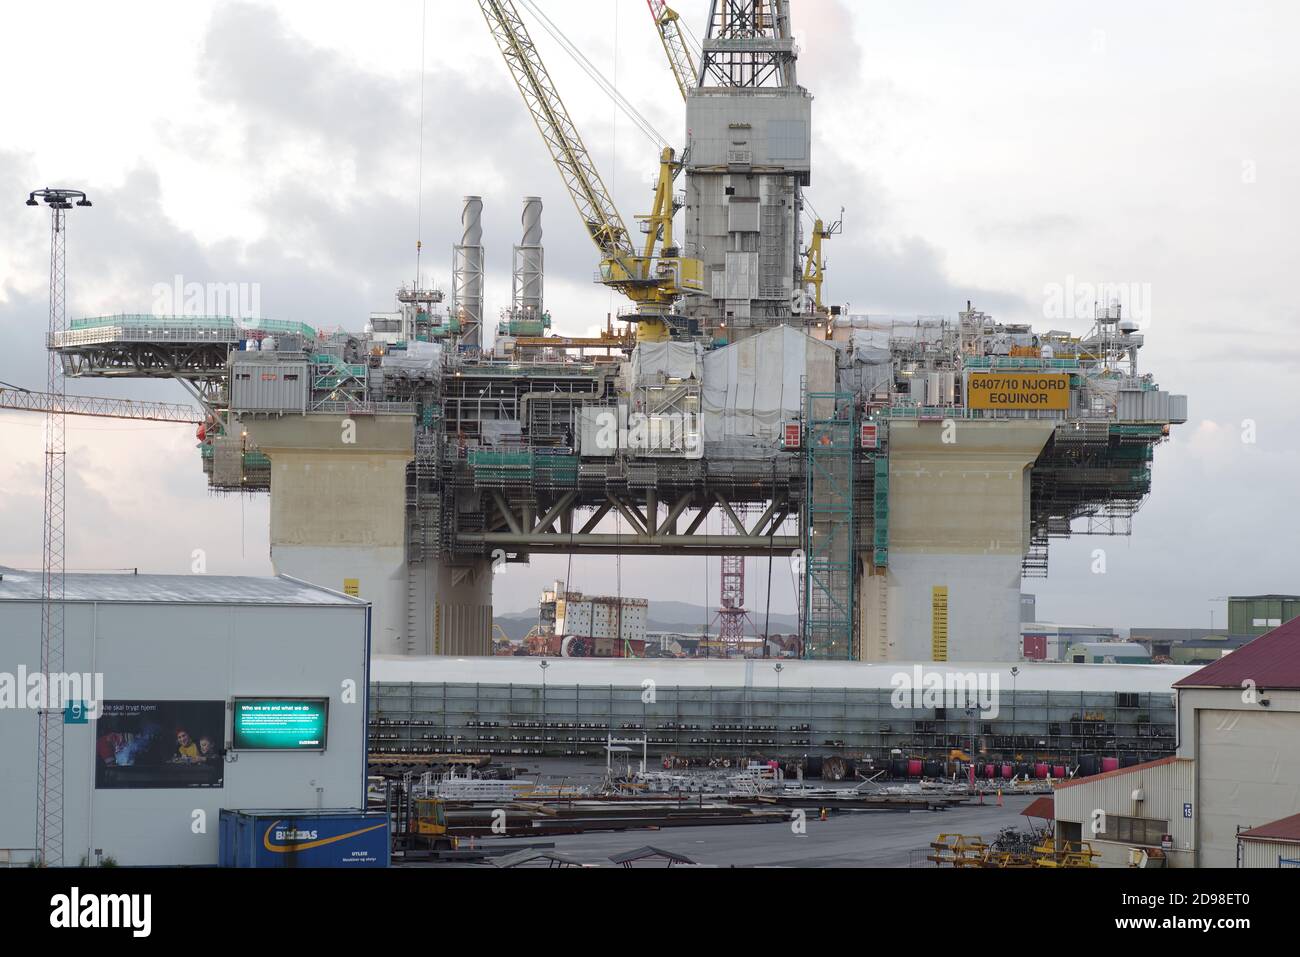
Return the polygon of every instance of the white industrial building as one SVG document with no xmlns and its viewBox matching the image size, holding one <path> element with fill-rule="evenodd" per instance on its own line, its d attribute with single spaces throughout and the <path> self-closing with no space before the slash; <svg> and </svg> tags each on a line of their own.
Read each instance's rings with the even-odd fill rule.
<svg viewBox="0 0 1300 957">
<path fill-rule="evenodd" d="M 556 605 L 556 634 L 587 638 L 616 639 L 624 641 L 645 641 L 648 605 L 646 599 L 592 596 L 571 592 Z"/>
<path fill-rule="evenodd" d="M 1168 690 L 1171 682 L 1192 674 L 1195 668 L 1169 665 L 1082 665 L 1017 663 L 1015 677 L 1006 662 L 837 662 L 779 659 L 624 659 L 550 658 L 545 679 L 552 684 L 598 688 L 625 687 L 640 689 L 645 680 L 663 686 L 770 689 L 782 688 L 838 689 L 889 692 L 899 686 L 899 676 L 911 677 L 917 667 L 944 680 L 953 675 L 982 674 L 997 679 L 1001 692 L 1160 693 Z M 380 683 L 457 683 L 525 686 L 541 682 L 538 658 L 514 656 L 486 658 L 375 656 L 372 679 Z"/>
<path fill-rule="evenodd" d="M 1254 868 L 1300 868 L 1300 813 L 1238 834 L 1240 866 Z"/>
<path fill-rule="evenodd" d="M 1300 623 L 1299 619 L 1277 629 L 1173 684 L 1178 696 L 1179 747 L 1176 756 L 1057 786 L 1056 802 L 1057 840 L 1089 840 L 1106 866 L 1127 866 L 1133 849 L 1162 849 L 1170 867 L 1278 866 L 1277 847 L 1256 852 L 1251 842 L 1287 843 L 1276 839 L 1296 830 L 1286 822 L 1300 811 Z M 1097 833 L 1093 822 L 1105 819 L 1105 829 Z"/>
<path fill-rule="evenodd" d="M 216 865 L 218 857 L 218 822 L 220 809 L 364 808 L 370 608 L 366 602 L 291 579 L 101 574 L 66 575 L 64 675 L 82 675 L 79 685 L 48 696 L 51 704 L 64 713 L 54 728 L 62 733 L 62 865 L 111 859 L 122 865 Z M 0 755 L 0 859 L 21 864 L 34 858 L 38 844 L 38 699 L 29 692 L 41 684 L 42 575 L 0 567 Z M 291 750 L 232 749 L 232 701 L 308 702 L 319 716 L 320 740 L 299 739 Z M 57 805 L 57 789 L 50 789 L 48 801 Z"/>
<path fill-rule="evenodd" d="M 1188 804 L 1195 808 L 1195 762 L 1188 758 L 1171 756 L 1151 762 L 1057 784 L 1054 800 L 1057 845 L 1086 841 L 1099 856 L 1094 863 L 1103 867 L 1127 867 L 1134 862 L 1134 852 L 1148 854 L 1147 867 L 1162 857 L 1170 867 L 1194 867 L 1195 818 L 1182 815 L 1181 808 Z"/>
</svg>

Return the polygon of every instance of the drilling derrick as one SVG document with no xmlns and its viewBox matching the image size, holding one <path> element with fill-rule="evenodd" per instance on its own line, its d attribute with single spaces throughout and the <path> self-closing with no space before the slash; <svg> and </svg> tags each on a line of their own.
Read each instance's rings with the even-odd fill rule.
<svg viewBox="0 0 1300 957">
<path fill-rule="evenodd" d="M 775 325 L 805 322 L 795 315 L 803 287 L 801 219 L 804 205 L 801 191 L 811 180 L 811 95 L 797 83 L 797 52 L 791 32 L 788 3 L 759 0 L 713 0 L 703 47 L 699 83 L 687 96 L 687 205 L 685 254 L 704 261 L 704 294 L 688 299 L 687 314 L 722 339 L 733 342 Z"/>
</svg>

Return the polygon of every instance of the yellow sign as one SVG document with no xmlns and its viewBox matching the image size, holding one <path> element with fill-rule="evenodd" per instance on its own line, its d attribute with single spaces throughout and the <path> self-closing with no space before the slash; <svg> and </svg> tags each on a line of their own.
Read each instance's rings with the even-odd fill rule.
<svg viewBox="0 0 1300 957">
<path fill-rule="evenodd" d="M 346 595 L 353 597 L 359 597 L 359 579 L 353 578 L 346 578 L 344 582 L 343 590 Z"/>
<path fill-rule="evenodd" d="M 971 372 L 967 381 L 967 408 L 986 410 L 1010 409 L 1015 410 L 1037 409 L 1061 411 L 1069 409 L 1069 373 L 1014 372 Z"/>
<path fill-rule="evenodd" d="M 946 586 L 932 586 L 932 660 L 936 662 L 946 662 L 948 658 L 948 590 Z"/>
</svg>

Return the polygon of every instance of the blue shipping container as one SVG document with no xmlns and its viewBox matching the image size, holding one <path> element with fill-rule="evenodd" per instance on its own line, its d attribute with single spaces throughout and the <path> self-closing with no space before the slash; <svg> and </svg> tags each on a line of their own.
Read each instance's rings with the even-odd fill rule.
<svg viewBox="0 0 1300 957">
<path fill-rule="evenodd" d="M 349 810 L 224 810 L 220 812 L 219 866 L 234 868 L 288 868 L 389 867 L 391 847 L 387 814 Z"/>
</svg>

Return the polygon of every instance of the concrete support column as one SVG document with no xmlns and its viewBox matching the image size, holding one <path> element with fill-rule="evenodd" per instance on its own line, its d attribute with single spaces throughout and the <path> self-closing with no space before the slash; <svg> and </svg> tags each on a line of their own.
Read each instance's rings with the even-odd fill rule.
<svg viewBox="0 0 1300 957">
<path fill-rule="evenodd" d="M 1019 659 L 1019 602 L 1022 562 L 1030 543 L 1030 470 L 1055 428 L 1049 420 L 977 421 L 954 419 L 943 422 L 890 422 L 889 566 L 884 586 L 868 577 L 862 582 L 861 629 L 866 660 L 930 661 L 942 655 L 935 633 L 942 637 L 946 617 L 947 661 L 1007 661 Z"/>
<path fill-rule="evenodd" d="M 416 603 L 416 623 L 409 647 L 402 652 L 416 655 L 442 655 L 462 657 L 491 655 L 493 620 L 492 596 L 493 574 L 491 560 L 479 560 L 474 562 L 453 564 L 433 561 L 410 567 Z"/>
<path fill-rule="evenodd" d="M 271 458 L 271 557 L 275 572 L 339 591 L 354 593 L 372 603 L 372 650 L 375 655 L 414 654 L 486 655 L 491 653 L 492 613 L 492 575 L 489 561 L 452 565 L 433 561 L 407 566 L 406 469 L 413 456 L 414 417 L 410 415 L 365 415 L 310 414 L 268 418 L 246 417 L 243 424 L 253 442 Z"/>
</svg>

